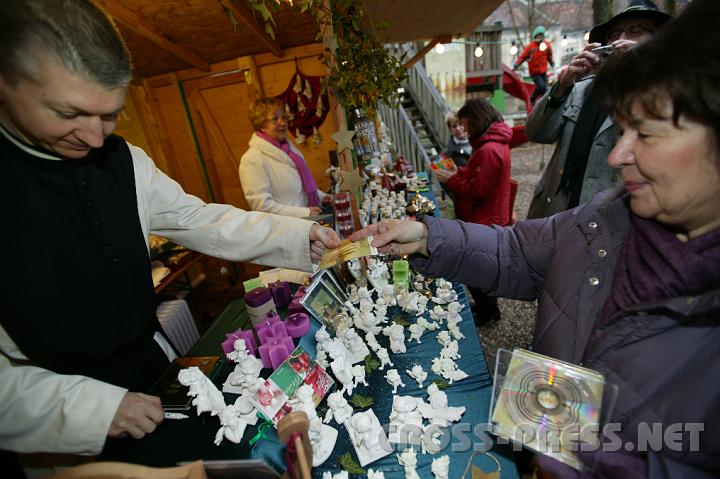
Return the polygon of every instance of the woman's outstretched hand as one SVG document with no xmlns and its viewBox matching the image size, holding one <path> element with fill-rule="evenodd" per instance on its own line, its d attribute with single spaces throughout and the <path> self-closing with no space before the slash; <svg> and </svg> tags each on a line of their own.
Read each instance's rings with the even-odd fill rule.
<svg viewBox="0 0 720 479">
<path fill-rule="evenodd" d="M 403 221 L 395 219 L 384 220 L 379 223 L 373 224 L 353 233 L 350 237 L 350 241 L 357 241 L 369 235 L 373 235 L 372 245 L 378 248 L 381 253 L 400 256 L 418 253 L 429 257 L 427 249 L 427 239 L 428 233 L 427 228 L 424 223 L 416 221 Z"/>
</svg>

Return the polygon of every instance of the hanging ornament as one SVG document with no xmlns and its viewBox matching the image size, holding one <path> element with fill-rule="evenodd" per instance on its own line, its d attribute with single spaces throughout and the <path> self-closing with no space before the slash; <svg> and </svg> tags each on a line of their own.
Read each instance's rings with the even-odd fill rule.
<svg viewBox="0 0 720 479">
<path fill-rule="evenodd" d="M 296 72 L 296 79 L 294 87 L 293 86 L 293 90 L 298 96 L 303 90 L 303 81 L 301 77 Z"/>
<path fill-rule="evenodd" d="M 308 101 L 312 101 L 314 96 L 312 88 L 312 86 L 310 82 L 306 82 L 303 94 L 308 100 Z"/>
<path fill-rule="evenodd" d="M 313 134 L 311 138 L 314 144 L 319 145 L 321 144 L 323 140 L 321 136 L 316 127 L 313 127 Z"/>
<path fill-rule="evenodd" d="M 320 118 L 323 117 L 324 110 L 323 107 L 322 97 L 318 97 L 316 105 L 316 116 Z"/>
<path fill-rule="evenodd" d="M 288 116 L 288 129 L 291 134 L 296 137 L 299 143 L 306 142 L 311 137 L 315 138 L 315 132 L 323 123 L 329 111 L 329 101 L 327 93 L 322 93 L 322 76 L 306 76 L 299 69 L 296 61 L 296 73 L 291 77 L 286 91 L 277 97 L 284 102 L 286 112 Z"/>
<path fill-rule="evenodd" d="M 294 112 L 290 109 L 290 107 L 288 103 L 285 103 L 285 111 L 288 117 L 288 122 L 292 122 L 294 120 L 295 116 Z"/>
</svg>

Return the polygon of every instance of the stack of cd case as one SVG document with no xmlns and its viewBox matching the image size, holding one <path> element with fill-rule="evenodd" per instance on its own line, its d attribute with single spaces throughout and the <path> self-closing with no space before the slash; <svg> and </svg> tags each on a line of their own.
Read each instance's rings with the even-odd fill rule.
<svg viewBox="0 0 720 479">
<path fill-rule="evenodd" d="M 617 394 L 617 386 L 607 383 L 603 374 L 596 371 L 522 349 L 509 350 L 499 349 L 497 355 L 493 392 L 489 420 L 493 434 L 560 461 L 578 470 L 583 470 L 584 466 L 577 455 L 578 451 L 591 449 L 599 444 L 602 423 L 611 413 Z"/>
</svg>

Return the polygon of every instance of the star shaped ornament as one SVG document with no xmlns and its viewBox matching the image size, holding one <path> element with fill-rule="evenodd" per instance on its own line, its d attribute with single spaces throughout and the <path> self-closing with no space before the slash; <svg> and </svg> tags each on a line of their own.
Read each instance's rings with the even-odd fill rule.
<svg viewBox="0 0 720 479">
<path fill-rule="evenodd" d="M 360 194 L 365 183 L 365 181 L 360 175 L 356 169 L 348 171 L 340 171 L 341 178 L 340 189 L 342 191 L 351 191 L 354 196 L 356 197 Z"/>
<path fill-rule="evenodd" d="M 352 138 L 356 135 L 354 130 L 340 130 L 332 134 L 332 139 L 337 142 L 338 148 L 338 153 L 342 153 L 344 150 L 348 149 L 353 150 Z"/>
</svg>

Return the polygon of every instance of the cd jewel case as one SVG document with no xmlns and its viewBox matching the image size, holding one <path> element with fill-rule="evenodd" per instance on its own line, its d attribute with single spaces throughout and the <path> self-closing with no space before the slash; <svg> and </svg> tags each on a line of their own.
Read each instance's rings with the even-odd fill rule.
<svg viewBox="0 0 720 479">
<path fill-rule="evenodd" d="M 617 391 L 617 387 L 607 384 L 601 373 L 569 363 L 521 349 L 510 351 L 502 349 L 498 351 L 492 402 L 490 409 L 490 422 L 494 434 L 540 453 L 548 455 L 579 470 L 584 468 L 576 453 L 584 445 L 597 444 L 601 427 L 601 411 L 606 418 Z"/>
</svg>

